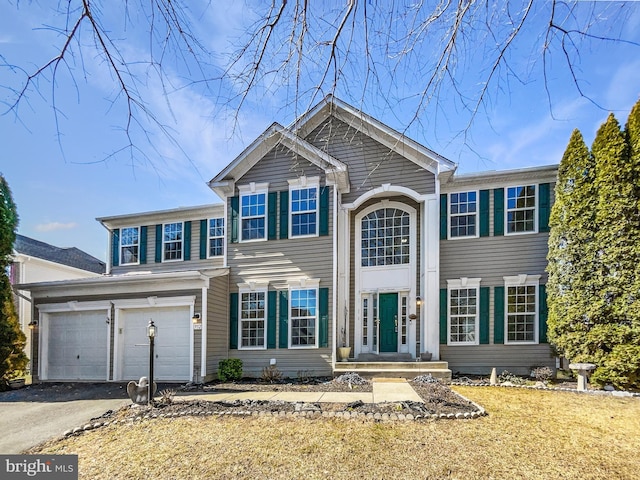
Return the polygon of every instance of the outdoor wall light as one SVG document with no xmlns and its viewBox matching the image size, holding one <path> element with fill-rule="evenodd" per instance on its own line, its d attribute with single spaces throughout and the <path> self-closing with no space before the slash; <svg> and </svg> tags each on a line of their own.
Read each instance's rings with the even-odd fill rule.
<svg viewBox="0 0 640 480">
<path fill-rule="evenodd" d="M 28 328 L 31 330 L 34 330 L 36 328 L 37 324 L 38 323 L 34 320 L 33 320 L 28 324 Z"/>
<path fill-rule="evenodd" d="M 157 333 L 157 328 L 154 323 L 153 320 L 150 320 L 148 325 L 147 330 L 148 338 L 152 339 L 153 337 L 154 339 Z"/>
<path fill-rule="evenodd" d="M 194 325 L 202 323 L 201 322 L 201 318 L 200 313 L 195 313 L 192 318 L 192 321 Z"/>
<path fill-rule="evenodd" d="M 418 307 L 422 305 L 422 298 L 419 296 L 417 296 L 416 299 L 416 304 Z"/>
</svg>

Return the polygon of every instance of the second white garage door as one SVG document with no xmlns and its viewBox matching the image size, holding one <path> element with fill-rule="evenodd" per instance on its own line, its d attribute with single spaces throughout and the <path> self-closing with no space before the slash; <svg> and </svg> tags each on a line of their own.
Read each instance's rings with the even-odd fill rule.
<svg viewBox="0 0 640 480">
<path fill-rule="evenodd" d="M 118 337 L 120 369 L 120 379 L 125 381 L 138 379 L 149 374 L 149 340 L 147 336 L 147 326 L 151 318 L 157 328 L 157 335 L 155 339 L 154 380 L 159 381 L 191 381 L 191 322 L 190 307 L 184 305 L 178 307 L 167 307 L 123 309 L 118 312 Z"/>
</svg>

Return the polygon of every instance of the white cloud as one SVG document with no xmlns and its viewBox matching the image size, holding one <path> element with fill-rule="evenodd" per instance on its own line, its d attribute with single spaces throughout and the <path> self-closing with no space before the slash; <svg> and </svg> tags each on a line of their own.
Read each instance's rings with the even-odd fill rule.
<svg viewBox="0 0 640 480">
<path fill-rule="evenodd" d="M 76 228 L 79 225 L 75 222 L 64 223 L 58 222 L 48 222 L 50 223 L 40 224 L 36 225 L 36 230 L 40 232 L 49 232 L 63 230 L 68 230 Z"/>
</svg>

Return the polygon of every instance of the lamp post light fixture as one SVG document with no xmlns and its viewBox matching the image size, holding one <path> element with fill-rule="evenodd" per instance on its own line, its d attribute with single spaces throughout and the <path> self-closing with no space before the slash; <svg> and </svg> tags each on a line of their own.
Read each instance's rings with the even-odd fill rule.
<svg viewBox="0 0 640 480">
<path fill-rule="evenodd" d="M 151 405 L 153 404 L 154 387 L 154 342 L 157 332 L 157 328 L 154 323 L 152 319 L 150 319 L 147 329 L 148 338 L 149 338 L 150 353 L 149 372 L 148 395 L 148 404 Z"/>
</svg>

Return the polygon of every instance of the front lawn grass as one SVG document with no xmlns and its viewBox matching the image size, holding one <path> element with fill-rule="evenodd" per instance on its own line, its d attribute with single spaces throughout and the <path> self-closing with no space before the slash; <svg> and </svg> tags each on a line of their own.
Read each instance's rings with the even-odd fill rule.
<svg viewBox="0 0 640 480">
<path fill-rule="evenodd" d="M 330 419 L 255 418 L 221 417 L 162 419 L 104 428 L 49 444 L 31 453 L 78 454 L 80 478 L 101 479 L 137 478 L 177 479 L 252 478 L 372 478 L 425 479 L 429 478 L 564 479 L 637 478 L 640 467 L 640 399 L 607 397 L 535 390 L 479 387 L 454 387 L 456 391 L 486 408 L 489 416 L 472 420 L 374 423 L 370 421 Z"/>
</svg>

